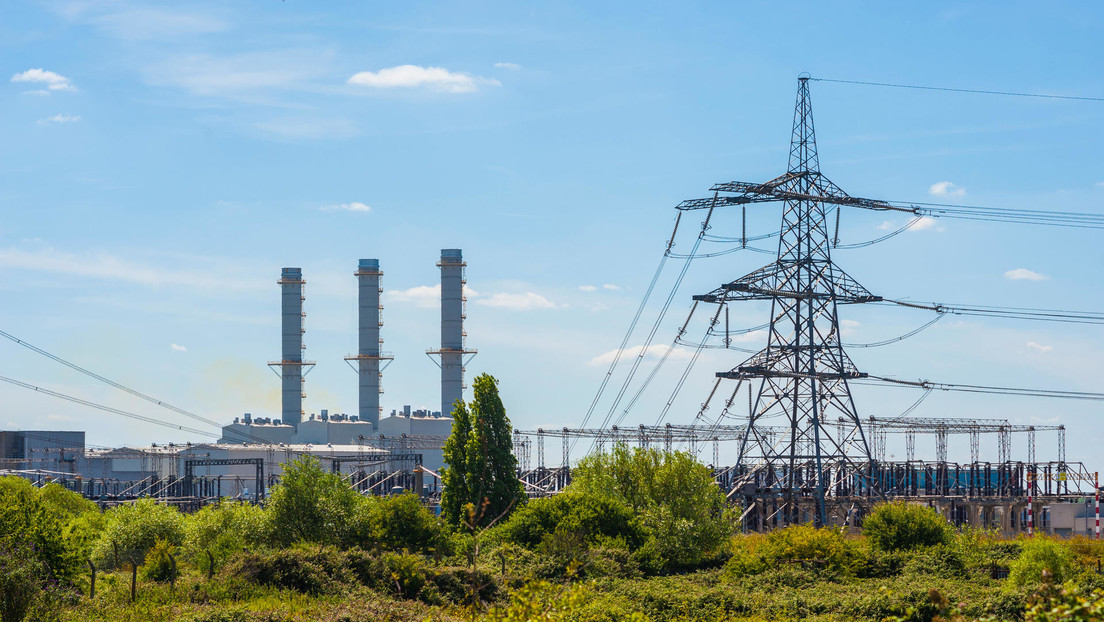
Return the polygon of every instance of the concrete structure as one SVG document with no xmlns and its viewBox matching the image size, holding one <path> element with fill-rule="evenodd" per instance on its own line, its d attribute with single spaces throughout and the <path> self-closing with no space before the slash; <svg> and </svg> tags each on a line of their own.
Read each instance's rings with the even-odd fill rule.
<svg viewBox="0 0 1104 622">
<path fill-rule="evenodd" d="M 379 331 L 382 326 L 380 296 L 382 292 L 380 281 L 383 274 L 380 268 L 378 259 L 359 259 L 358 270 L 354 273 L 358 281 L 358 304 L 359 310 L 358 355 L 345 358 L 357 363 L 354 369 L 358 372 L 359 382 L 359 421 L 369 423 L 375 430 L 380 418 L 379 396 L 382 392 L 381 383 L 382 372 L 381 361 L 390 361 L 393 357 L 380 351 L 382 342 Z"/>
<path fill-rule="evenodd" d="M 262 418 L 253 418 L 250 413 L 246 413 L 243 417 L 234 419 L 234 423 L 222 427 L 222 436 L 218 442 L 221 444 L 230 443 L 240 444 L 245 443 L 293 443 L 296 429 L 278 419 Z"/>
<path fill-rule="evenodd" d="M 440 261 L 436 264 L 441 268 L 441 344 L 439 350 L 431 350 L 427 353 L 439 355 L 441 372 L 441 413 L 451 417 L 455 401 L 463 399 L 465 354 L 474 354 L 475 350 L 466 350 L 463 323 L 465 316 L 465 301 L 464 292 L 466 264 L 463 259 L 461 249 L 442 249 Z"/>
<path fill-rule="evenodd" d="M 290 267 L 283 269 L 281 279 L 277 282 L 281 286 L 282 316 L 282 347 L 281 360 L 277 362 L 269 362 L 270 366 L 279 367 L 282 380 L 282 422 L 296 428 L 303 416 L 302 401 L 305 396 L 303 389 L 303 367 L 311 365 L 302 358 L 305 347 L 303 340 L 304 329 L 303 292 L 304 279 L 300 268 Z"/>
</svg>

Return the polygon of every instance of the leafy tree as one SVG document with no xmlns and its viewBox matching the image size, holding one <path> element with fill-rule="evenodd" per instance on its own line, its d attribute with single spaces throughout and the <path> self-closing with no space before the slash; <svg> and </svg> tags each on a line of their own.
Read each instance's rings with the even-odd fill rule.
<svg viewBox="0 0 1104 622">
<path fill-rule="evenodd" d="M 877 547 L 886 551 L 904 550 L 947 543 L 951 540 L 952 528 L 948 522 L 934 510 L 925 506 L 905 501 L 896 501 L 877 505 L 863 521 L 862 532 Z"/>
<path fill-rule="evenodd" d="M 482 374 L 474 380 L 474 400 L 467 406 L 460 399 L 456 402 L 453 413 L 454 423 L 452 432 L 444 446 L 444 461 L 448 465 L 442 474 L 444 489 L 442 496 L 442 515 L 450 525 L 475 527 L 488 525 L 526 500 L 524 490 L 516 475 L 517 461 L 512 452 L 511 426 L 498 392 L 498 381 L 488 374 Z"/>
<path fill-rule="evenodd" d="M 0 477 L 0 546 L 20 548 L 29 547 L 50 576 L 63 580 L 70 581 L 83 570 L 84 559 L 87 553 L 87 535 L 81 528 L 78 509 L 71 511 L 63 509 L 76 495 L 53 484 L 39 489 L 23 478 L 12 476 Z M 73 502 L 74 507 L 90 511 L 88 507 Z"/>
<path fill-rule="evenodd" d="M 573 481 L 568 490 L 610 498 L 626 504 L 639 514 L 652 537 L 647 544 L 667 568 L 696 566 L 717 553 L 722 544 L 733 532 L 734 526 L 726 512 L 725 497 L 715 483 L 710 470 L 687 452 L 663 452 L 653 449 L 636 448 L 632 450 L 623 445 L 617 445 L 610 454 L 594 454 L 583 459 L 573 473 Z"/>
<path fill-rule="evenodd" d="M 304 456 L 284 465 L 281 483 L 273 488 L 269 501 L 267 511 L 272 524 L 273 538 L 277 544 L 291 544 L 299 541 L 323 544 L 338 544 L 345 540 L 355 509 L 362 499 L 360 495 L 335 474 L 325 472 L 316 457 Z"/>
<path fill-rule="evenodd" d="M 203 571 L 208 571 L 211 559 L 206 555 L 209 551 L 217 566 L 232 555 L 246 547 L 253 547 L 263 544 L 271 539 L 271 523 L 262 507 L 246 503 L 225 501 L 203 507 L 188 518 L 185 533 L 184 548 L 185 555 Z"/>
<path fill-rule="evenodd" d="M 1036 537 L 1024 543 L 1020 556 L 1011 564 L 1008 585 L 1013 586 L 1033 585 L 1044 582 L 1060 585 L 1069 578 L 1073 564 L 1072 555 L 1067 543 L 1043 537 Z"/>
<path fill-rule="evenodd" d="M 161 504 L 150 498 L 143 498 L 134 503 L 116 506 L 105 513 L 104 528 L 93 549 L 93 557 L 99 567 L 115 567 L 117 550 L 119 556 L 118 565 L 132 563 L 132 556 L 140 563 L 157 541 L 161 540 L 174 547 L 183 544 L 185 532 L 185 517 L 174 507 Z"/>
</svg>

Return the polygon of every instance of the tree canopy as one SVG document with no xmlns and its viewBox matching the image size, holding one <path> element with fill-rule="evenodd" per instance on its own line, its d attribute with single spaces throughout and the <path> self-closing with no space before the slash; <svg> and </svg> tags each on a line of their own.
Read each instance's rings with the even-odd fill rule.
<svg viewBox="0 0 1104 622">
<path fill-rule="evenodd" d="M 512 451 L 511 425 L 498 392 L 498 381 L 488 374 L 482 374 L 473 381 L 474 399 L 469 405 L 458 399 L 453 412 L 453 429 L 443 448 L 446 467 L 443 471 L 442 517 L 451 525 L 486 526 L 525 500 L 524 488 L 517 478 L 517 461 Z"/>
</svg>

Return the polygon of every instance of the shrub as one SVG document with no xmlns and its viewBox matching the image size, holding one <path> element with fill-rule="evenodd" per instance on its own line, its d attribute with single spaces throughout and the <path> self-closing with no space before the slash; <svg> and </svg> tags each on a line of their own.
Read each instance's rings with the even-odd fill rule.
<svg viewBox="0 0 1104 622">
<path fill-rule="evenodd" d="M 347 532 L 361 496 L 337 475 L 323 471 L 316 457 L 304 456 L 283 466 L 282 482 L 273 488 L 267 506 L 267 511 L 272 522 L 274 543 L 285 545 L 301 542 L 336 545 L 347 539 Z"/>
<path fill-rule="evenodd" d="M 87 550 L 87 532 L 79 528 L 76 514 L 62 509 L 63 503 L 70 501 L 73 494 L 53 484 L 39 489 L 23 478 L 12 476 L 0 477 L 0 545 L 15 549 L 29 550 L 34 557 L 45 565 L 46 572 L 51 576 L 68 583 L 82 572 Z"/>
<path fill-rule="evenodd" d="M 1020 556 L 1010 565 L 1009 587 L 1036 584 L 1044 581 L 1043 570 L 1049 573 L 1048 583 L 1060 584 L 1068 578 L 1071 570 L 1072 556 L 1068 547 L 1062 542 L 1042 537 L 1037 537 L 1025 542 Z"/>
<path fill-rule="evenodd" d="M 686 452 L 663 452 L 653 449 L 636 448 L 631 450 L 620 444 L 609 454 L 593 454 L 583 459 L 573 473 L 574 480 L 568 490 L 610 499 L 626 505 L 639 515 L 647 531 L 655 540 L 649 545 L 668 569 L 694 567 L 716 557 L 727 538 L 734 532 L 735 522 L 731 513 L 726 511 L 725 497 L 714 481 L 710 469 Z"/>
<path fill-rule="evenodd" d="M 346 539 L 346 544 L 369 548 L 377 546 L 392 551 L 406 550 L 429 553 L 434 552 L 449 553 L 449 531 L 445 523 L 423 505 L 417 495 L 410 493 L 400 495 L 382 498 L 368 497 L 359 500 Z"/>
<path fill-rule="evenodd" d="M 629 506 L 615 499 L 584 492 L 566 492 L 547 498 L 534 500 L 517 510 L 502 524 L 487 534 L 488 540 L 514 543 L 534 550 L 550 534 L 557 531 L 575 534 L 589 544 L 606 543 L 619 540 L 630 549 L 639 547 L 644 541 L 646 535 L 642 523 Z"/>
<path fill-rule="evenodd" d="M 37 558 L 29 546 L 23 545 L 0 546 L 0 622 L 21 622 L 32 607 L 38 600 L 45 584 L 48 570 L 44 562 Z"/>
<path fill-rule="evenodd" d="M 154 499 L 145 498 L 131 504 L 119 505 L 105 512 L 104 530 L 93 548 L 93 557 L 99 567 L 112 568 L 136 561 L 141 564 L 147 553 L 159 539 L 176 548 L 184 543 L 185 519 L 175 507 L 159 504 Z M 115 558 L 116 548 L 120 558 Z"/>
<path fill-rule="evenodd" d="M 158 539 L 148 552 L 139 572 L 145 579 L 157 582 L 167 582 L 175 580 L 177 573 L 177 567 L 173 557 L 174 547 L 165 540 Z"/>
<path fill-rule="evenodd" d="M 886 551 L 904 550 L 946 543 L 950 540 L 953 529 L 948 522 L 931 508 L 904 501 L 895 501 L 875 506 L 869 515 L 863 520 L 862 533 L 878 547 Z"/>
<path fill-rule="evenodd" d="M 210 561 L 206 553 L 210 552 L 217 566 L 223 563 L 234 553 L 248 547 L 261 546 L 271 539 L 271 523 L 262 507 L 249 504 L 225 502 L 209 505 L 187 517 L 183 549 L 185 556 L 203 571 L 207 571 Z"/>
<path fill-rule="evenodd" d="M 757 574 L 771 568 L 778 568 L 784 565 L 796 565 L 808 570 L 822 570 L 851 575 L 864 559 L 859 543 L 846 537 L 838 528 L 816 528 L 810 525 L 794 525 L 762 535 L 750 535 L 736 538 L 733 542 L 733 555 L 726 564 L 726 573 L 733 577 Z"/>
<path fill-rule="evenodd" d="M 270 553 L 241 553 L 233 557 L 222 570 L 223 575 L 237 576 L 256 584 L 294 590 L 303 593 L 315 595 L 338 589 L 350 576 L 344 555 L 333 548 L 309 549 L 297 547 L 277 550 Z"/>
</svg>

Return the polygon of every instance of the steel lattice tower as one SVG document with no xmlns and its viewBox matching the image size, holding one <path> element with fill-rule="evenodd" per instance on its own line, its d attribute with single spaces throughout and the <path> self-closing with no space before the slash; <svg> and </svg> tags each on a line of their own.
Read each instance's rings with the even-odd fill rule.
<svg viewBox="0 0 1104 622">
<path fill-rule="evenodd" d="M 741 300 L 771 300 L 771 317 L 767 347 L 731 370 L 717 373 L 718 378 L 758 381 L 758 390 L 745 432 L 739 443 L 737 469 L 768 472 L 777 486 L 784 505 L 785 522 L 797 521 L 794 494 L 816 494 L 816 524 L 827 523 L 826 490 L 830 484 L 829 465 L 848 465 L 847 472 L 861 472 L 873 461 L 847 381 L 867 376 L 856 368 L 841 346 L 837 306 L 843 304 L 880 301 L 832 262 L 827 215 L 850 198 L 820 173 L 807 76 L 799 81 L 787 174 L 763 184 L 735 182 L 713 186 L 712 206 L 771 201 L 784 202 L 776 261 L 694 300 L 724 304 Z M 787 433 L 782 438 L 765 430 L 767 420 L 787 421 Z"/>
</svg>

